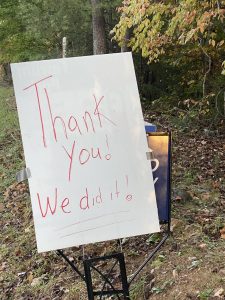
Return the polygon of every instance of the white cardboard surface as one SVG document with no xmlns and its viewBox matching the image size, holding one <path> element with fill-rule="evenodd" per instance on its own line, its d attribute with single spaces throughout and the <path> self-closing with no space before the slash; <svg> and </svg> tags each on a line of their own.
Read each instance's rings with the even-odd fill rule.
<svg viewBox="0 0 225 300">
<path fill-rule="evenodd" d="M 31 177 L 29 183 L 38 250 L 40 252 L 64 248 L 72 246 L 155 232 L 159 231 L 159 225 L 152 174 L 149 163 L 146 158 L 147 145 L 141 108 L 131 53 L 114 54 L 19 63 L 11 65 L 25 155 L 26 165 L 31 170 Z"/>
</svg>

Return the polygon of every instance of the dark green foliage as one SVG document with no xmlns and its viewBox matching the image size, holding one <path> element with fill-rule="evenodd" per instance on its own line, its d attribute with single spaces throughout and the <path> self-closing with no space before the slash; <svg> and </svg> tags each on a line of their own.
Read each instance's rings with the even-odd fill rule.
<svg viewBox="0 0 225 300">
<path fill-rule="evenodd" d="M 90 54 L 92 50 L 91 37 L 91 13 L 88 0 L 84 1 L 79 0 L 75 1 L 71 0 L 66 0 L 57 2 L 53 0 L 33 0 L 28 2 L 24 0 L 18 1 L 5 1 L 0 3 L 0 44 L 1 48 L 0 55 L 0 62 L 5 63 L 10 62 L 62 57 L 62 39 L 65 35 L 68 40 L 68 47 L 67 52 L 68 56 L 85 55 Z"/>
</svg>

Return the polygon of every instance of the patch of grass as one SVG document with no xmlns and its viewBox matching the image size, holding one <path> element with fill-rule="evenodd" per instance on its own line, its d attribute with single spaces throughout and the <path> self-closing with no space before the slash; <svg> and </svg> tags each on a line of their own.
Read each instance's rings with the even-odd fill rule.
<svg viewBox="0 0 225 300">
<path fill-rule="evenodd" d="M 158 243 L 160 240 L 160 234 L 158 233 L 154 233 L 153 235 L 152 233 L 146 241 L 147 246 L 148 245 Z"/>
<path fill-rule="evenodd" d="M 212 295 L 213 289 L 208 289 L 201 291 L 198 296 L 199 299 L 202 300 L 206 300 Z"/>
<path fill-rule="evenodd" d="M 153 260 L 151 266 L 152 264 L 152 267 L 157 269 L 158 268 L 164 263 L 166 258 L 165 257 L 165 256 L 160 254 L 157 258 Z"/>
<path fill-rule="evenodd" d="M 196 174 L 193 169 L 191 170 L 185 171 L 184 173 L 183 180 L 182 184 L 185 186 L 189 186 L 193 184 L 194 184 L 194 183 L 196 179 Z"/>
<path fill-rule="evenodd" d="M 15 181 L 15 176 L 16 172 L 20 170 L 24 165 L 22 145 L 21 140 L 19 128 L 18 118 L 16 109 L 15 100 L 13 96 L 13 92 L 12 88 L 0 87 L 0 190 L 3 191 L 10 185 Z"/>
<path fill-rule="evenodd" d="M 166 280 L 162 285 L 158 287 L 154 287 L 152 288 L 152 292 L 158 294 L 163 292 L 164 291 L 168 288 L 172 286 L 174 282 L 173 280 Z"/>
<path fill-rule="evenodd" d="M 13 132 L 16 127 L 17 130 L 19 126 L 18 121 L 18 117 L 17 117 L 15 101 L 13 95 L 13 89 L 9 87 L 0 87 L 0 108 L 1 106 L 0 113 L 0 140 L 2 140 L 5 136 L 7 134 L 10 132 Z"/>
<path fill-rule="evenodd" d="M 143 295 L 144 291 L 144 286 L 145 288 L 146 281 L 145 277 L 143 277 L 138 281 L 137 282 L 133 287 L 130 293 L 131 300 L 135 300 L 136 299 L 142 295 Z"/>
</svg>

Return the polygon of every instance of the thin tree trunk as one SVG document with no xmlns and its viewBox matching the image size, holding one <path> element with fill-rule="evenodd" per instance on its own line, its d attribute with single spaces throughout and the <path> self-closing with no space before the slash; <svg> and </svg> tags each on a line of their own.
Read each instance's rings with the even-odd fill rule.
<svg viewBox="0 0 225 300">
<path fill-rule="evenodd" d="M 65 58 L 67 54 L 67 38 L 65 37 L 63 37 L 62 42 L 62 57 Z"/>
<path fill-rule="evenodd" d="M 12 83 L 12 76 L 11 72 L 10 63 L 5 63 L 3 64 L 4 76 L 4 81 L 5 81 L 10 84 Z"/>
<path fill-rule="evenodd" d="M 208 74 L 211 72 L 212 61 L 210 56 L 208 54 L 204 49 L 204 48 L 200 46 L 200 47 L 204 54 L 206 59 L 209 61 L 207 61 L 208 65 L 208 68 L 204 75 L 203 80 L 203 84 L 202 88 L 203 92 L 203 99 L 206 95 L 206 82 Z"/>
<path fill-rule="evenodd" d="M 131 29 L 127 28 L 126 31 L 126 33 L 123 39 L 123 41 L 121 47 L 121 52 L 127 52 L 132 50 L 128 47 L 128 45 L 131 35 Z"/>
<path fill-rule="evenodd" d="M 106 42 L 105 25 L 105 21 L 102 7 L 101 6 L 101 0 L 91 0 L 92 10 L 92 16 L 93 36 L 93 51 L 94 55 L 97 54 L 103 54 L 107 52 Z"/>
<path fill-rule="evenodd" d="M 204 54 L 205 59 L 207 59 L 208 67 L 208 68 L 204 75 L 203 80 L 202 90 L 203 98 L 207 95 L 206 92 L 206 82 L 208 74 L 211 72 L 212 62 L 212 60 L 210 56 L 203 47 L 202 45 L 202 41 L 203 40 L 199 39 L 199 46 L 201 50 Z"/>
</svg>

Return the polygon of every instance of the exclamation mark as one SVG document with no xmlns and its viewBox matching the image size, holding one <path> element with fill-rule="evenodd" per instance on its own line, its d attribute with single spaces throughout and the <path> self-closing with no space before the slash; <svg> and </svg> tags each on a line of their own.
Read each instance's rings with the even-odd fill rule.
<svg viewBox="0 0 225 300">
<path fill-rule="evenodd" d="M 110 152 L 108 138 L 107 134 L 106 137 L 106 145 L 108 149 L 108 151 Z M 111 154 L 109 153 L 107 155 L 105 155 L 106 160 L 110 160 L 111 158 Z"/>
<path fill-rule="evenodd" d="M 133 195 L 132 194 L 128 194 L 126 197 L 127 202 L 128 201 L 131 201 L 133 199 Z M 126 183 L 128 189 L 129 183 L 128 175 L 124 176 L 126 177 Z"/>
</svg>

